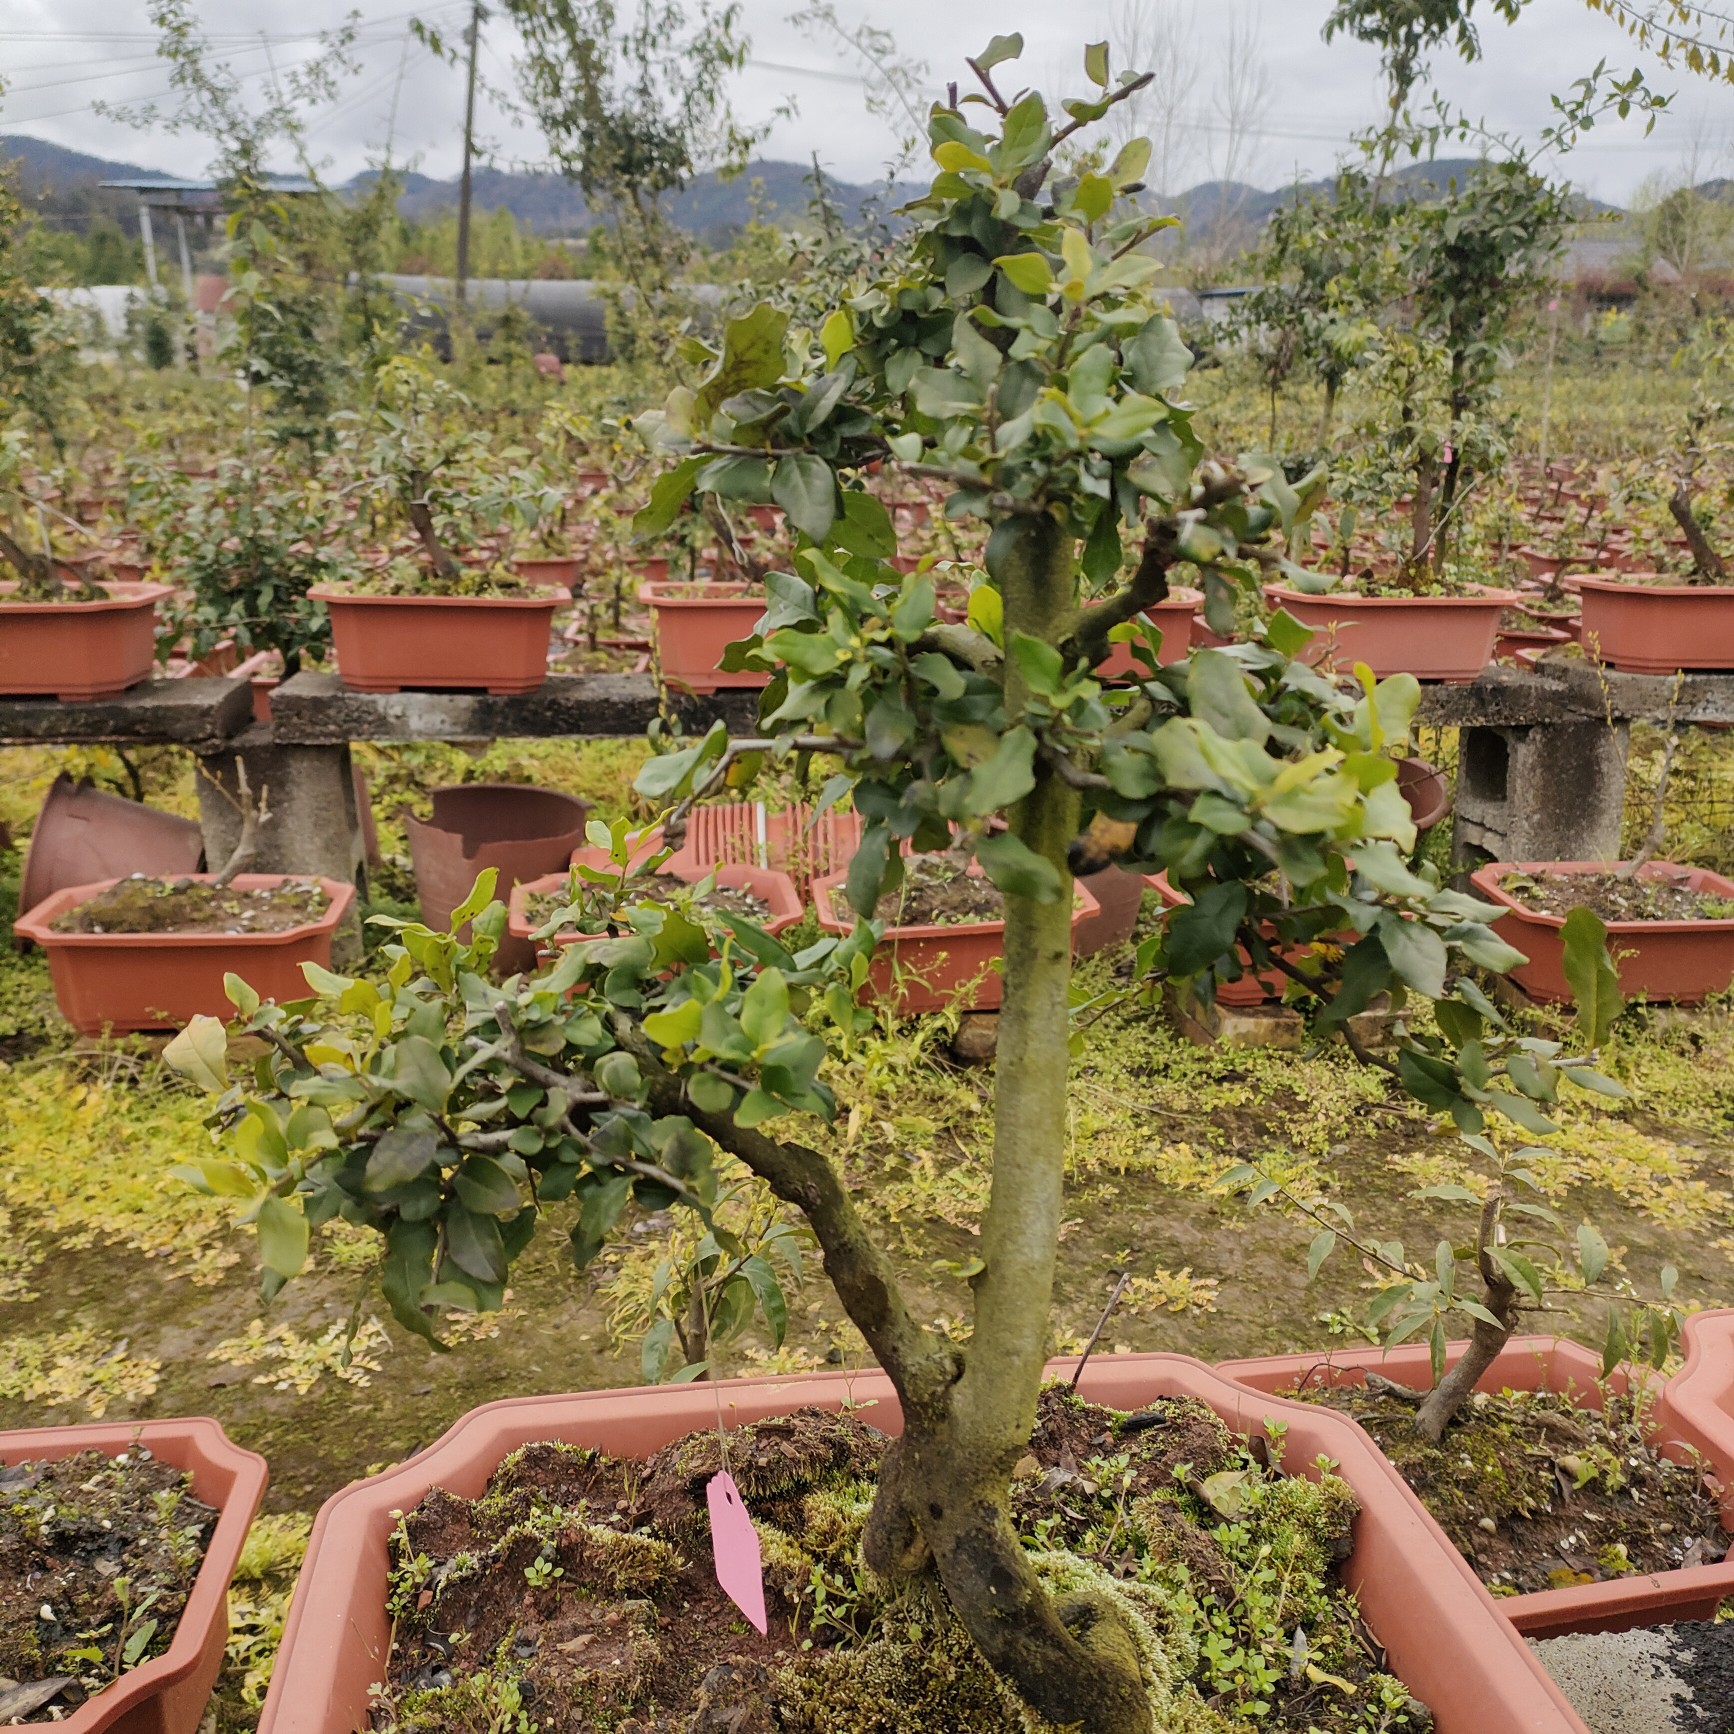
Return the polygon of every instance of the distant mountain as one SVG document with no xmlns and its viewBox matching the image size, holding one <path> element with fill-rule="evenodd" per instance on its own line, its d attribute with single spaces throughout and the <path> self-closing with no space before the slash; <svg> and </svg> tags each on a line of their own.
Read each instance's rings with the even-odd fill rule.
<svg viewBox="0 0 1734 1734">
<path fill-rule="evenodd" d="M 106 179 L 149 179 L 167 181 L 178 177 L 132 164 L 96 157 L 24 135 L 0 134 L 0 161 L 17 161 L 20 166 L 19 180 L 24 191 L 31 196 L 91 187 Z"/>
</svg>

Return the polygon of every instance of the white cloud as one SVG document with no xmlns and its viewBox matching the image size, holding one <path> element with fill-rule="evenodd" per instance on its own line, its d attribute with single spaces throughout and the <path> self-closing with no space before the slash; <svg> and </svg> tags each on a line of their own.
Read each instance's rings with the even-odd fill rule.
<svg viewBox="0 0 1734 1734">
<path fill-rule="evenodd" d="M 1255 33 L 1269 81 L 1269 97 L 1241 139 L 1241 177 L 1266 185 L 1328 171 L 1352 131 L 1378 115 L 1377 57 L 1370 48 L 1340 40 L 1327 48 L 1318 37 L 1329 0 L 1145 0 L 1197 22 L 1188 38 L 1196 75 L 1182 126 L 1177 179 L 1200 179 L 1221 167 L 1227 137 L 1220 104 L 1214 100 L 1234 22 Z M 11 88 L 0 106 L 0 130 L 25 132 L 81 150 L 183 173 L 203 172 L 210 152 L 200 141 L 133 130 L 93 111 L 92 103 L 166 95 L 167 77 L 150 58 L 151 38 L 144 0 L 0 0 L 0 70 Z M 461 78 L 411 40 L 403 0 L 373 0 L 363 7 L 362 71 L 312 127 L 311 144 L 337 176 L 348 176 L 391 141 L 395 156 L 438 176 L 455 173 L 462 108 Z M 774 122 L 765 154 L 804 161 L 813 154 L 842 179 L 873 180 L 891 151 L 891 134 L 867 112 L 849 62 L 789 23 L 795 0 L 743 0 L 754 60 L 738 82 L 737 105 L 748 119 L 767 119 L 792 97 L 797 112 Z M 1497 126 L 1533 134 L 1549 120 L 1549 97 L 1605 57 L 1616 68 L 1634 63 L 1628 40 L 1578 0 L 1534 0 L 1519 26 L 1486 26 L 1487 59 L 1471 68 L 1442 55 L 1436 71 L 1448 96 Z M 891 30 L 906 52 L 928 62 L 935 83 L 968 75 L 963 63 L 994 31 L 1023 30 L 1027 76 L 1048 85 L 1074 77 L 1082 42 L 1109 34 L 1125 0 L 1077 0 L 1063 8 L 1044 0 L 1001 0 L 938 9 L 928 0 L 840 0 L 840 15 Z M 1679 171 L 1695 145 L 1701 173 L 1724 172 L 1734 128 L 1734 91 L 1650 66 L 1655 84 L 1678 90 L 1675 109 L 1646 140 L 1639 122 L 1600 126 L 1570 163 L 1572 178 L 1598 196 L 1622 201 L 1648 176 Z M 306 0 L 291 13 L 267 0 L 204 0 L 203 17 L 241 69 L 257 82 L 310 51 L 309 35 L 341 20 L 349 0 Z M 482 134 L 504 161 L 534 159 L 538 141 L 483 102 Z M 497 21 L 484 32 L 483 75 L 503 84 L 509 76 L 510 32 Z M 463 0 L 431 0 L 418 14 L 456 34 L 468 9 Z"/>
</svg>

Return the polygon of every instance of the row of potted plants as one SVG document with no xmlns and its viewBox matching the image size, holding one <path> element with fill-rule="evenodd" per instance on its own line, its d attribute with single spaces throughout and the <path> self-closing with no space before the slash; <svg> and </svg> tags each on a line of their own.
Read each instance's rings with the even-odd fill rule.
<svg viewBox="0 0 1734 1734">
<path fill-rule="evenodd" d="M 1557 1573 L 1578 1581 L 1491 1598 L 1476 1570 L 1363 1427 L 1316 1399 L 1324 1392 L 1430 1382 L 1426 1346 L 1337 1350 L 1224 1363 L 1215 1370 L 1175 1354 L 1114 1354 L 1050 1367 L 1084 1402 L 1146 1418 L 1186 1398 L 1205 1404 L 1235 1433 L 1273 1442 L 1296 1471 L 1316 1478 L 1324 1462 L 1349 1486 L 1359 1513 L 1342 1575 L 1391 1670 L 1430 1711 L 1441 1734 L 1580 1732 L 1582 1724 L 1522 1640 L 1710 1617 L 1734 1588 L 1734 1562 L 1723 1556 L 1734 1498 L 1734 1312 L 1707 1312 L 1685 1320 L 1683 1367 L 1668 1379 L 1625 1365 L 1605 1374 L 1602 1360 L 1573 1342 L 1551 1338 L 1512 1339 L 1476 1385 L 1484 1400 L 1515 1392 L 1547 1394 L 1558 1426 L 1615 1402 L 1641 1427 L 1661 1459 L 1711 1479 L 1706 1520 L 1716 1541 L 1691 1562 L 1643 1571 Z M 512 1454 L 550 1441 L 627 1458 L 647 1458 L 690 1436 L 700 1464 L 720 1414 L 737 1439 L 737 1477 L 750 1487 L 751 1439 L 763 1423 L 784 1455 L 795 1457 L 779 1418 L 866 1407 L 881 1431 L 898 1431 L 897 1397 L 880 1373 L 834 1373 L 495 1401 L 467 1414 L 428 1449 L 331 1497 L 318 1514 L 259 1726 L 270 1734 L 351 1734 L 364 1726 L 394 1645 L 394 1541 L 404 1518 L 434 1493 L 448 1502 L 477 1498 Z M 226 1589 L 266 1484 L 265 1460 L 232 1444 L 214 1421 L 193 1419 L 51 1428 L 0 1435 L 0 1465 L 42 1465 L 92 1451 L 124 1462 L 140 1453 L 188 1473 L 192 1495 L 217 1513 L 172 1637 L 79 1704 L 50 1695 L 58 1725 L 86 1734 L 114 1728 L 192 1734 L 201 1721 L 223 1654 Z M 1567 1510 L 1583 1466 L 1562 1448 L 1558 1501 Z M 537 1600 L 545 1617 L 559 1599 L 557 1585 Z M 1467 1345 L 1451 1344 L 1445 1362 L 1454 1367 Z M 1230 1504 L 1237 1471 L 1219 1493 Z"/>
</svg>

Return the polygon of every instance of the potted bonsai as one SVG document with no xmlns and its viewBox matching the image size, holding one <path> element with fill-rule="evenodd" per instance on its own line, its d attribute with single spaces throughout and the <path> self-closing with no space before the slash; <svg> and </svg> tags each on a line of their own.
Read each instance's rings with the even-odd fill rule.
<svg viewBox="0 0 1734 1734">
<path fill-rule="evenodd" d="M 1734 1563 L 1726 1560 L 1734 1502 L 1723 1494 L 1734 1459 L 1734 1427 L 1677 1429 L 1667 1388 L 1627 1362 L 1665 1363 L 1680 1333 L 1673 1266 L 1661 1266 L 1656 1294 L 1642 1297 L 1590 1222 L 1569 1233 L 1536 1170 L 1547 1149 L 1497 1143 L 1482 1129 L 1504 1086 L 1438 1067 L 1422 1078 L 1423 1054 L 1413 1051 L 1393 1063 L 1411 1067 L 1426 1102 L 1453 1115 L 1468 1159 L 1463 1180 L 1420 1187 L 1416 1200 L 1473 1210 L 1472 1229 L 1442 1239 L 1429 1256 L 1365 1230 L 1341 1201 L 1306 1195 L 1252 1163 L 1233 1167 L 1220 1182 L 1258 1204 L 1282 1205 L 1313 1230 L 1308 1277 L 1344 1248 L 1377 1278 L 1366 1325 L 1383 1347 L 1226 1362 L 1224 1372 L 1263 1391 L 1297 1392 L 1347 1412 L 1369 1430 L 1485 1581 L 1501 1596 L 1517 1629 L 1537 1637 L 1663 1617 L 1709 1617 L 1734 1585 Z M 1520 1128 L 1537 1136 L 1557 1130 L 1547 1104 L 1572 1085 L 1619 1097 L 1625 1088 L 1555 1041 L 1517 1034 L 1490 1003 L 1445 1009 L 1435 1058 L 1472 1044 L 1476 1055 L 1503 1054 L 1507 1078 L 1541 1085 L 1515 1112 Z M 1578 1003 L 1578 1033 L 1591 1060 L 1621 1008 L 1600 920 L 1580 906 L 1567 923 L 1566 964 Z M 1601 1284 L 1612 1292 L 1601 1353 L 1556 1338 L 1519 1335 L 1525 1317 L 1548 1315 L 1551 1301 Z M 1465 1342 L 1448 1337 L 1459 1318 L 1472 1333 Z"/>
<path fill-rule="evenodd" d="M 259 829 L 269 818 L 267 789 L 253 797 L 241 772 L 242 827 L 234 853 L 218 873 L 164 880 L 138 874 L 55 891 L 16 920 L 15 934 L 45 949 L 59 1006 L 68 1021 L 83 1034 L 173 1028 L 228 1002 L 225 983 L 245 975 L 274 997 L 300 993 L 302 963 L 329 964 L 333 937 L 354 899 L 354 887 L 333 880 L 246 872 L 257 853 Z"/>
<path fill-rule="evenodd" d="M 377 373 L 374 411 L 355 431 L 366 443 L 361 457 L 373 488 L 407 519 L 419 544 L 420 558 L 397 557 L 362 580 L 314 587 L 308 594 L 329 609 L 336 661 L 344 684 L 361 691 L 395 691 L 417 687 L 472 689 L 511 694 L 533 690 L 546 680 L 550 631 L 560 597 L 521 579 L 484 549 L 468 567 L 450 545 L 460 536 L 472 551 L 507 520 L 523 492 L 520 478 L 499 476 L 464 394 L 425 365 L 408 357 L 393 357 Z"/>
<path fill-rule="evenodd" d="M 1210 861 L 1234 885 L 1264 877 L 1274 856 L 1307 905 L 1329 898 L 1363 935 L 1345 956 L 1357 993 L 1408 985 L 1434 1006 L 1470 1004 L 1447 970 L 1508 957 L 1473 904 L 1401 865 L 1413 833 L 1391 755 L 1419 695 L 1412 680 L 1342 691 L 1298 663 L 1282 626 L 1110 690 L 1094 677 L 1113 628 L 1159 602 L 1178 563 L 1251 591 L 1295 516 L 1294 492 L 1266 467 L 1165 461 L 1190 433 L 1142 248 L 1154 224 L 1133 202 L 1149 146 L 1050 184 L 1056 155 L 1142 81 L 1111 76 L 1105 47 L 1087 53 L 1092 88 L 1057 125 L 1037 93 L 1000 94 L 1018 39 L 1001 37 L 975 63 L 989 129 L 945 105 L 930 120 L 936 169 L 906 262 L 860 284 L 811 332 L 766 305 L 726 322 L 706 374 L 649 427 L 675 458 L 639 524 L 654 533 L 720 455 L 763 467 L 800 543 L 742 660 L 770 673 L 757 736 L 669 743 L 638 778 L 674 839 L 693 803 L 803 754 L 823 755 L 864 821 L 844 893 L 862 918 L 903 880 L 906 853 L 964 843 L 1005 901 L 992 1186 L 970 1282 L 974 1328 L 964 1345 L 926 1324 L 829 1153 L 826 1020 L 847 1041 L 874 945 L 866 920 L 795 955 L 769 934 L 722 952 L 698 912 L 628 935 L 603 916 L 543 974 L 488 986 L 486 967 L 507 915 L 482 886 L 463 911 L 473 939 L 408 927 L 368 979 L 314 975 L 311 999 L 241 1008 L 270 1051 L 245 1077 L 221 1071 L 221 1027 L 196 1022 L 173 1051 L 219 1092 L 213 1128 L 238 1133 L 205 1183 L 246 1194 L 273 1289 L 302 1269 L 314 1227 L 339 1215 L 383 1237 L 383 1292 L 405 1327 L 433 1335 L 443 1307 L 496 1308 L 511 1266 L 547 1215 L 571 1211 L 576 1260 L 588 1264 L 629 1207 L 708 1209 L 718 1149 L 735 1157 L 808 1220 L 837 1294 L 883 1369 L 878 1375 L 527 1402 L 477 1412 L 436 1451 L 327 1507 L 316 1532 L 262 1727 L 340 1732 L 366 1716 L 370 1682 L 404 1683 L 412 1651 L 386 1656 L 394 1604 L 472 1702 L 528 1701 L 511 1653 L 444 1644 L 410 1506 L 435 1487 L 472 1501 L 504 1465 L 497 1511 L 516 1501 L 516 1447 L 548 1438 L 640 1456 L 707 1429 L 647 1466 L 689 1548 L 710 1539 L 740 1607 L 779 1620 L 767 1654 L 849 1673 L 858 1704 L 928 1702 L 900 1727 L 953 1728 L 960 1682 L 985 1728 L 1019 1727 L 1028 1711 L 1086 1734 L 1149 1734 L 1222 1693 L 1235 1711 L 1344 1687 L 1292 1637 L 1250 1629 L 1238 1566 L 1188 1573 L 1184 1607 L 1023 1543 L 1024 1482 L 1108 1452 L 1096 1489 L 1167 1490 L 1189 1452 L 1181 1515 L 1192 1528 L 1276 1502 L 1360 1502 L 1363 1518 L 1296 1564 L 1320 1634 L 1340 1629 L 1320 1559 L 1345 1544 L 1368 1624 L 1403 1684 L 1363 1671 L 1350 1685 L 1400 1730 L 1418 1693 L 1444 1734 L 1572 1728 L 1557 1691 L 1358 1436 L 1274 1407 L 1298 1456 L 1327 1451 L 1345 1478 L 1269 1477 L 1268 1459 L 1219 1432 L 1256 1423 L 1267 1399 L 1238 1399 L 1193 1363 L 1144 1359 L 1085 1371 L 1080 1396 L 1139 1413 L 1128 1421 L 1041 1395 L 1063 1203 L 1073 869 L 1124 858 L 1157 869 Z M 847 503 L 871 462 L 948 484 L 948 514 L 984 516 L 1000 633 L 937 618 L 932 582 L 858 548 Z M 837 1570 L 863 1554 L 904 1612 L 895 1631 L 865 1602 L 860 1631 L 788 1629 L 823 1518 L 781 1502 L 752 1469 L 812 1430 L 794 1408 L 869 1399 L 895 1443 L 818 1430 L 831 1471 L 776 1482 L 843 1500 Z M 745 1725 L 803 1688 L 757 1662 L 721 1616 L 679 1627 L 706 1672 L 663 1711 Z M 597 1604 L 631 1654 L 668 1576 L 667 1532 L 626 1513 L 615 1541 L 578 1537 L 616 1576 Z M 558 1516 L 507 1558 L 536 1595 L 585 1567 L 566 1544 L 576 1460 L 558 1451 Z M 1262 913 L 1251 898 L 1194 906 L 1193 953 L 1209 968 Z M 1132 1546 L 1143 1587 L 1175 1592 L 1191 1530 Z M 1140 547 L 1132 582 L 1092 605 L 1080 561 L 1112 573 L 1124 532 Z M 724 1479 L 717 1413 L 780 1427 L 736 1436 Z M 1400 1048 L 1455 1080 L 1460 1063 L 1404 1031 Z M 1007 422 L 1020 392 L 1060 409 Z M 391 1510 L 411 1525 L 393 1577 Z M 1510 1101 L 1543 1087 L 1514 1068 Z M 1231 1680 L 1211 1657 L 1257 1659 Z M 1219 1632 L 1192 1653 L 1181 1631 Z"/>
<path fill-rule="evenodd" d="M 1677 360 L 1694 368 L 1694 394 L 1683 421 L 1668 509 L 1685 540 L 1691 571 L 1677 576 L 1656 572 L 1592 572 L 1566 581 L 1582 598 L 1581 640 L 1590 655 L 1620 670 L 1659 673 L 1699 669 L 1734 669 L 1734 583 L 1727 563 L 1713 543 L 1699 476 L 1707 460 L 1730 450 L 1727 440 L 1716 436 L 1726 416 L 1725 398 L 1733 339 L 1727 321 L 1712 321 Z"/>
<path fill-rule="evenodd" d="M 235 1446 L 211 1419 L 128 1420 L 0 1432 L 0 1536 L 5 1540 L 0 1582 L 9 1603 L 27 1602 L 30 1620 L 8 1619 L 0 1636 L 0 1711 L 10 1721 L 39 1722 L 85 1734 L 116 1728 L 158 1728 L 165 1734 L 196 1734 L 225 1655 L 228 1587 L 268 1481 L 265 1459 Z"/>
</svg>

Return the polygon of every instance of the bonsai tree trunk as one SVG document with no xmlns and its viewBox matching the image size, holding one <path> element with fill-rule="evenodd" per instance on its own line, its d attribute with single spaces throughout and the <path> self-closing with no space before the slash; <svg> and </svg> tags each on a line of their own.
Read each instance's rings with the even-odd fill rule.
<svg viewBox="0 0 1734 1734">
<path fill-rule="evenodd" d="M 1692 556 L 1695 574 L 1709 583 L 1719 585 L 1728 582 L 1728 572 L 1725 564 L 1712 546 L 1692 510 L 1692 496 L 1687 483 L 1683 479 L 1677 485 L 1669 500 L 1669 510 L 1686 540 Z"/>
<path fill-rule="evenodd" d="M 427 496 L 430 479 L 428 473 L 419 470 L 410 472 L 406 509 L 411 522 L 437 575 L 443 580 L 454 581 L 462 576 L 462 566 L 438 538 Z"/>
<path fill-rule="evenodd" d="M 1437 460 L 1429 455 L 1422 458 L 1417 466 L 1413 500 L 1411 506 L 1411 565 L 1418 573 L 1432 570 L 1434 558 L 1433 513 L 1434 494 L 1437 475 Z"/>
<path fill-rule="evenodd" d="M 1518 1324 L 1517 1291 L 1491 1255 L 1502 1202 L 1497 1193 L 1483 1204 L 1478 1242 L 1478 1264 L 1484 1287 L 1482 1306 L 1497 1323 L 1477 1318 L 1467 1351 L 1423 1399 L 1416 1414 L 1416 1428 L 1429 1443 L 1439 1444 L 1449 1423 L 1508 1342 Z"/>
<path fill-rule="evenodd" d="M 981 1235 L 982 1272 L 974 1280 L 974 1327 L 962 1374 L 937 1404 L 905 1403 L 905 1432 L 887 1457 L 866 1542 L 869 1562 L 883 1573 L 909 1572 L 931 1555 L 952 1606 L 984 1656 L 1042 1716 L 1090 1734 L 1143 1734 L 1152 1727 L 1148 1700 L 1131 1637 L 1112 1610 L 1088 1596 L 1053 1600 L 1044 1592 L 1009 1516 L 1008 1494 L 1013 1468 L 1028 1448 L 1048 1342 L 1048 1321 L 1062 1211 L 1072 884 L 1065 859 L 1080 822 L 1079 795 L 1038 760 L 1034 789 L 1010 812 L 1010 831 L 1054 869 L 1063 890 L 1054 903 L 1008 893 L 1005 898 L 1004 994 L 998 1030 L 992 1187 Z M 1019 631 L 1054 645 L 1063 644 L 1076 616 L 1071 544 L 1048 518 L 1002 522 L 989 541 L 988 565 L 1002 592 L 1007 643 Z M 1014 658 L 1006 658 L 1007 707 L 1015 716 L 1023 698 Z"/>
</svg>

